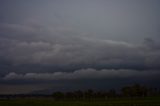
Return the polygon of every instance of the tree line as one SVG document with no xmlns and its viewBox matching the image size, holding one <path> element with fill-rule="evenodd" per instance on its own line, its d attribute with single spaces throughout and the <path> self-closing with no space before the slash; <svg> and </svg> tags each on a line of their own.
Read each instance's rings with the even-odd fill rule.
<svg viewBox="0 0 160 106">
<path fill-rule="evenodd" d="M 52 95 L 54 99 L 58 100 L 65 99 L 97 99 L 95 98 L 104 99 L 110 98 L 125 97 L 139 97 L 156 96 L 160 96 L 160 90 L 155 88 L 149 88 L 145 86 L 138 84 L 134 84 L 134 85 L 122 87 L 120 91 L 116 91 L 115 89 L 111 89 L 106 91 L 95 91 L 91 89 L 85 90 L 86 91 L 79 90 L 71 92 L 63 92 L 57 91 L 59 92 L 54 92 Z"/>
<path fill-rule="evenodd" d="M 103 100 L 101 99 L 116 98 L 125 97 L 129 98 L 136 97 L 141 97 L 156 96 L 160 96 L 160 89 L 155 88 L 151 88 L 138 84 L 134 84 L 132 85 L 123 87 L 119 90 L 112 89 L 104 91 L 97 91 L 92 89 L 84 90 L 80 90 L 69 92 L 62 92 L 58 91 L 51 94 L 26 94 L 4 95 L 0 95 L 0 99 L 5 99 L 22 98 L 54 98 L 56 100 L 83 100 L 98 99 Z"/>
</svg>

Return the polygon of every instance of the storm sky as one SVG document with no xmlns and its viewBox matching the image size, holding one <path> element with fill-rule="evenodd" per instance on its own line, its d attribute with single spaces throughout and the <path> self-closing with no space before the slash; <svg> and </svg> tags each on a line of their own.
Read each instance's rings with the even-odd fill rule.
<svg viewBox="0 0 160 106">
<path fill-rule="evenodd" d="M 29 93 L 45 91 L 68 90 L 89 89 L 87 88 L 98 89 L 102 89 L 117 88 L 124 85 L 135 83 L 140 83 L 152 86 L 159 87 L 160 77 L 160 6 L 160 0 L 33 0 L 0 0 L 0 94 Z"/>
</svg>

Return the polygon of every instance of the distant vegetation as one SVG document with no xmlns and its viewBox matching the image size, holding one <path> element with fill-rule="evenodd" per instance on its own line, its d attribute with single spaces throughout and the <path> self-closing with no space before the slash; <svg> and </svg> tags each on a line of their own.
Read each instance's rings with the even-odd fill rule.
<svg viewBox="0 0 160 106">
<path fill-rule="evenodd" d="M 54 92 L 53 94 L 47 95 L 41 94 L 43 95 L 33 94 L 35 95 L 31 94 L 27 95 L 26 94 L 12 95 L 0 95 L 0 106 L 160 106 L 160 90 L 155 88 L 148 88 L 144 86 L 137 84 L 135 84 L 131 86 L 127 86 L 123 87 L 120 91 L 117 91 L 113 89 L 106 91 L 95 91 L 91 89 L 84 91 L 79 90 L 71 92 Z"/>
<path fill-rule="evenodd" d="M 99 99 L 116 98 L 124 98 L 141 97 L 147 97 L 160 96 L 160 90 L 156 88 L 148 88 L 145 86 L 144 86 L 137 84 L 133 84 L 135 85 L 127 86 L 123 87 L 118 93 L 115 89 L 111 89 L 107 91 L 95 91 L 91 89 L 89 89 L 85 91 L 77 90 L 79 91 L 69 92 L 64 92 L 66 93 L 60 92 L 55 92 L 51 95 L 57 100 L 66 99 L 75 99 L 73 100 L 80 99 Z"/>
<path fill-rule="evenodd" d="M 160 96 L 160 89 L 154 88 L 149 88 L 145 86 L 143 86 L 139 84 L 133 84 L 135 85 L 127 86 L 126 86 L 120 89 L 120 91 L 116 91 L 115 89 L 111 89 L 106 91 L 95 91 L 91 89 L 85 90 L 86 91 L 79 90 L 71 92 L 61 92 L 59 91 L 49 95 L 41 94 L 25 94 L 9 95 L 0 95 L 0 99 L 4 99 L 21 98 L 50 98 L 54 98 L 54 100 L 77 100 L 75 99 L 80 100 L 85 99 L 83 100 L 96 99 L 100 99 L 117 98 L 124 98 L 141 97 L 151 97 Z"/>
</svg>

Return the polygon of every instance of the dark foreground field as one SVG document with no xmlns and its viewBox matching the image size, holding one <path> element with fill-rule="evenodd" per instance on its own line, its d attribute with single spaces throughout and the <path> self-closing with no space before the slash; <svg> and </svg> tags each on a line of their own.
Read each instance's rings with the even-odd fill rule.
<svg viewBox="0 0 160 106">
<path fill-rule="evenodd" d="M 133 99 L 126 98 L 128 99 L 124 98 L 117 98 L 105 100 L 91 99 L 93 100 L 68 100 L 54 101 L 54 99 L 50 98 L 46 98 L 42 99 L 38 98 L 30 99 L 20 99 L 0 100 L 0 106 L 160 106 L 160 98 L 158 97 L 148 97 L 144 98 L 131 98 Z"/>
</svg>

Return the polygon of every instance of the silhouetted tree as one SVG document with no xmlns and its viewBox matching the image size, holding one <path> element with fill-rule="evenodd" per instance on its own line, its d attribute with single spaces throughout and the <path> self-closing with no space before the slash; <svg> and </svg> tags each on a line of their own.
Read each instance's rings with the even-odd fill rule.
<svg viewBox="0 0 160 106">
<path fill-rule="evenodd" d="M 128 86 L 124 87 L 121 89 L 121 91 L 123 96 L 127 97 L 131 96 L 131 88 Z"/>
<path fill-rule="evenodd" d="M 134 84 L 133 86 L 127 86 L 122 88 L 121 91 L 123 95 L 123 96 L 130 97 L 138 97 L 147 96 L 148 92 L 148 89 L 144 86 L 142 86 L 138 84 Z"/>
<path fill-rule="evenodd" d="M 99 92 L 95 92 L 95 98 L 99 98 L 102 99 L 107 97 L 107 93 L 106 92 L 98 91 Z"/>
<path fill-rule="evenodd" d="M 149 88 L 148 91 L 148 95 L 151 96 L 159 96 L 160 94 L 160 90 L 159 90 L 156 88 Z"/>
<path fill-rule="evenodd" d="M 91 89 L 87 89 L 89 90 L 85 91 L 85 98 L 92 98 L 94 94 L 94 91 Z"/>
<path fill-rule="evenodd" d="M 88 99 L 90 100 L 95 98 L 99 98 L 101 101 L 101 99 L 110 98 L 120 97 L 122 95 L 124 97 L 137 97 L 152 96 L 156 96 L 160 95 L 160 90 L 156 89 L 157 88 L 152 88 L 148 89 L 147 87 L 137 84 L 133 84 L 135 85 L 127 86 L 123 87 L 121 90 L 121 94 L 118 94 L 115 89 L 112 89 L 106 92 L 105 90 L 105 92 L 99 91 L 94 91 L 91 89 L 89 89 L 85 91 L 77 90 L 79 91 L 69 92 L 64 93 L 60 92 L 57 92 L 53 93 L 53 97 L 57 100 L 62 99 L 69 99 L 73 100 L 80 99 Z"/>
<path fill-rule="evenodd" d="M 116 90 L 114 89 L 110 89 L 107 93 L 107 95 L 105 96 L 110 97 L 116 97 L 117 93 L 116 95 Z"/>
<path fill-rule="evenodd" d="M 80 90 L 76 91 L 75 90 L 74 94 L 76 97 L 77 98 L 84 98 L 84 95 L 82 91 Z"/>
<path fill-rule="evenodd" d="M 74 92 L 67 92 L 66 94 L 65 92 L 65 97 L 68 99 L 75 99 L 76 98 Z"/>
<path fill-rule="evenodd" d="M 60 92 L 55 92 L 54 94 L 53 92 L 53 96 L 56 100 L 63 99 L 64 99 L 64 93 Z"/>
</svg>

